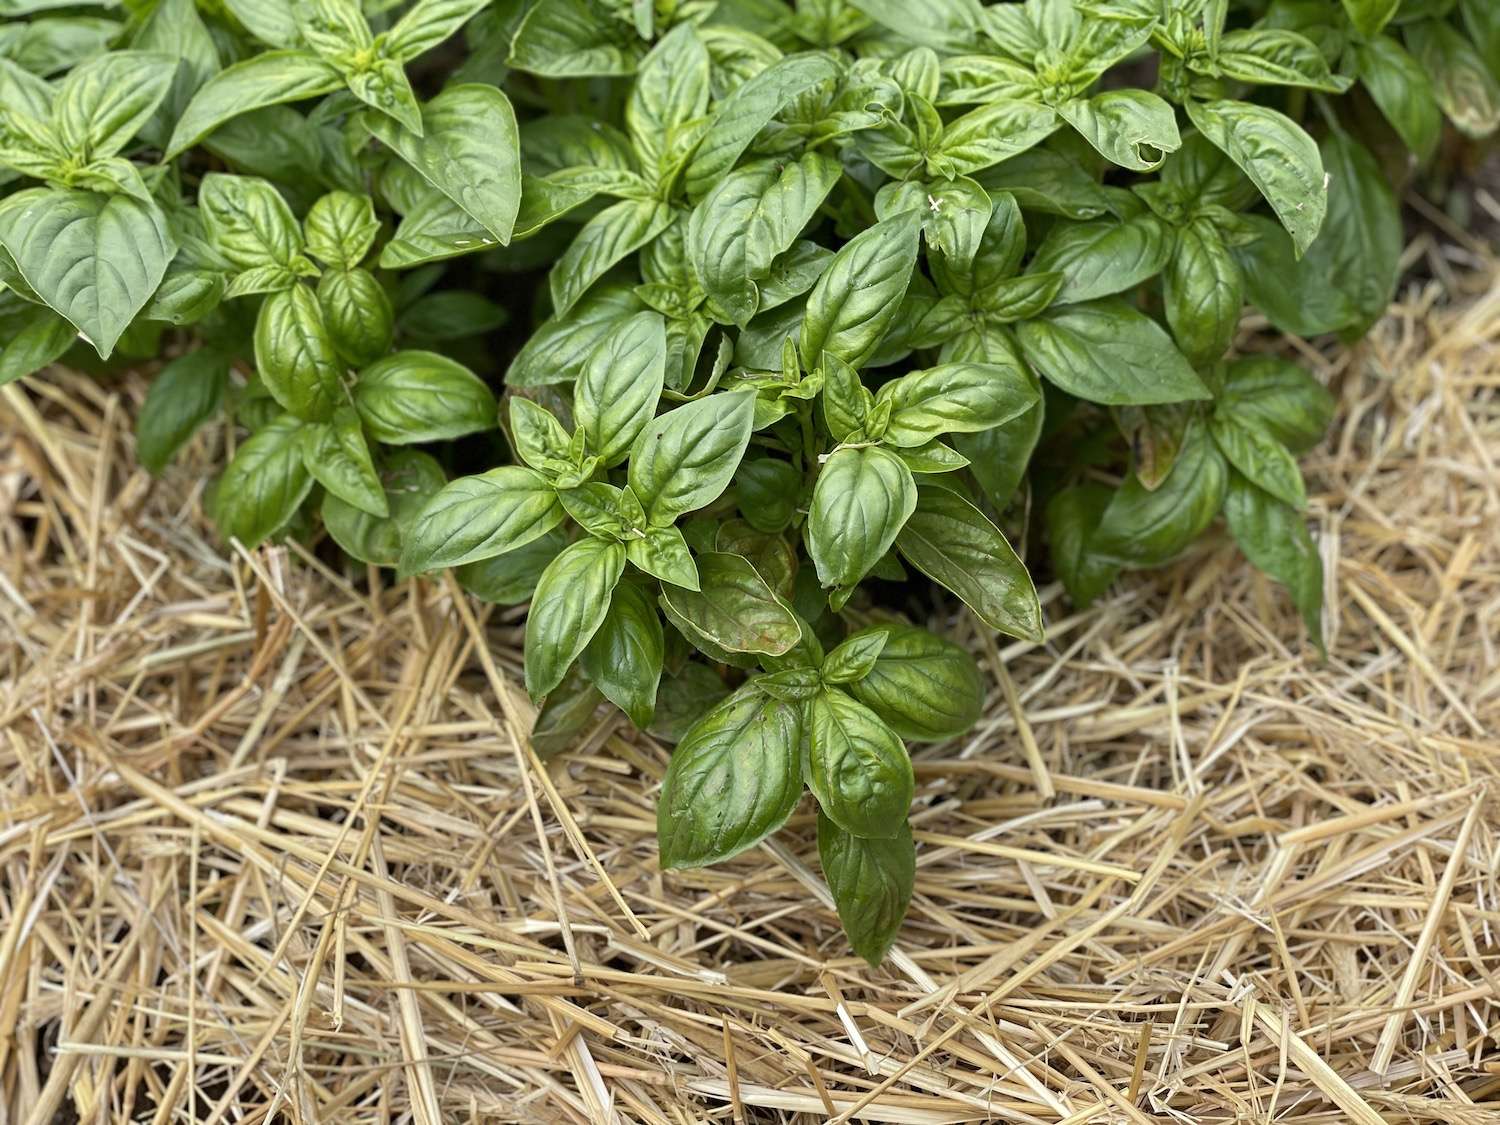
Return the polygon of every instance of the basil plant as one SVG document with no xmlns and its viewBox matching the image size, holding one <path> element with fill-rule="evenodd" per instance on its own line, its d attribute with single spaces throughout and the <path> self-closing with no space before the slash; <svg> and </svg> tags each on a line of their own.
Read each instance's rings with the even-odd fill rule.
<svg viewBox="0 0 1500 1125">
<path fill-rule="evenodd" d="M 1176 560 L 1217 523 L 1289 596 L 1318 645 L 1324 580 L 1297 458 L 1320 442 L 1335 400 L 1256 324 L 1304 337 L 1359 338 L 1384 311 L 1399 283 L 1404 185 L 1443 185 L 1469 146 L 1500 128 L 1500 7 L 1486 0 L 766 0 L 133 0 L 122 7 L 15 0 L 0 31 L 0 385 L 62 360 L 105 377 L 128 365 L 155 371 L 135 435 L 140 461 L 158 474 L 206 424 L 226 462 L 207 499 L 223 537 L 247 547 L 284 537 L 403 577 L 452 569 L 462 589 L 493 604 L 528 604 L 523 676 L 540 709 L 532 743 L 545 754 L 568 746 L 610 706 L 675 749 L 658 799 L 662 865 L 693 868 L 745 852 L 787 822 L 811 788 L 822 864 L 853 950 L 876 964 L 896 938 L 913 886 L 911 742 L 960 739 L 981 714 L 982 678 L 967 651 L 918 625 L 965 606 L 978 626 L 1039 643 L 1045 627 L 1026 557 L 1084 606 L 1125 571 Z"/>
</svg>

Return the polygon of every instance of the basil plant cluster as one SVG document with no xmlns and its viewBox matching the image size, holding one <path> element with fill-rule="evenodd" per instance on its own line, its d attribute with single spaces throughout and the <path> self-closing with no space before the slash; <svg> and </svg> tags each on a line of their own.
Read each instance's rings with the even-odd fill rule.
<svg viewBox="0 0 1500 1125">
<path fill-rule="evenodd" d="M 1334 403 L 1317 379 L 1241 329 L 1247 309 L 1293 335 L 1359 337 L 1393 296 L 1404 242 L 1395 179 L 1442 169 L 1458 138 L 1483 138 L 1500 126 L 1500 7 L 1485 0 L 447 0 L 131 0 L 123 6 L 14 0 L 0 29 L 0 384 L 63 360 L 96 372 L 160 362 L 138 420 L 138 457 L 159 473 L 202 425 L 220 416 L 227 461 L 207 500 L 227 543 L 290 537 L 405 576 L 451 569 L 463 589 L 494 604 L 526 604 L 524 683 L 541 707 L 533 742 L 544 753 L 567 745 L 608 705 L 676 747 L 659 796 L 662 865 L 703 866 L 749 849 L 785 823 L 812 789 L 821 861 L 853 949 L 877 963 L 893 942 L 913 889 L 911 741 L 961 738 L 981 713 L 982 681 L 968 652 L 900 616 L 924 614 L 930 590 L 996 631 L 1038 642 L 1044 633 L 1037 593 L 1012 537 L 1085 605 L 1125 570 L 1175 559 L 1220 517 L 1252 562 L 1284 586 L 1318 642 L 1323 579 L 1296 457 L 1320 440 Z"/>
</svg>

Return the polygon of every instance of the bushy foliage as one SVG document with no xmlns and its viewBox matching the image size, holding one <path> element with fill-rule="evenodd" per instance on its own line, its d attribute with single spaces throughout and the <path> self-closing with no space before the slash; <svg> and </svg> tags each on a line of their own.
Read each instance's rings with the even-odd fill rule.
<svg viewBox="0 0 1500 1125">
<path fill-rule="evenodd" d="M 891 944 L 912 890 L 912 768 L 904 741 L 962 736 L 980 714 L 981 679 L 967 652 L 894 616 L 920 575 L 963 601 L 988 628 L 1038 641 L 1044 625 L 1032 579 L 1004 533 L 1035 524 L 1071 597 L 1086 604 L 1122 570 L 1171 560 L 1221 515 L 1250 560 L 1286 587 L 1317 642 L 1323 581 L 1295 456 L 1318 442 L 1333 407 L 1328 391 L 1290 360 L 1233 349 L 1248 305 L 1289 333 L 1360 335 L 1393 295 L 1404 239 L 1391 176 L 1433 159 L 1447 122 L 1474 138 L 1500 125 L 1500 8 L 1487 0 L 919 0 L 427 0 L 359 5 L 356 0 L 164 0 L 113 7 L 12 0 L 0 37 L 0 383 L 88 347 L 116 365 L 168 354 L 139 419 L 139 459 L 159 472 L 200 424 L 228 409 L 239 435 L 210 503 L 225 538 L 327 537 L 351 559 L 413 575 L 451 567 L 466 590 L 493 603 L 529 603 L 525 685 L 541 704 L 537 747 L 562 746 L 606 701 L 677 746 L 659 798 L 663 866 L 705 865 L 743 851 L 780 827 L 811 788 L 825 872 L 854 950 L 875 963 Z"/>
</svg>

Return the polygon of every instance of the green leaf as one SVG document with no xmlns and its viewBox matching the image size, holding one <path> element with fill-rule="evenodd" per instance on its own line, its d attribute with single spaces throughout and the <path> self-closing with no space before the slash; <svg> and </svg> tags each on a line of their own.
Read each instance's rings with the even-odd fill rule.
<svg viewBox="0 0 1500 1125">
<path fill-rule="evenodd" d="M 304 425 L 299 435 L 304 464 L 309 474 L 329 492 L 357 508 L 379 518 L 387 518 L 390 513 L 383 486 L 375 470 L 358 416 L 352 407 L 342 405 L 328 422 Z"/>
<path fill-rule="evenodd" d="M 1045 516 L 1053 566 L 1074 604 L 1085 609 L 1110 586 L 1119 571 L 1119 565 L 1091 551 L 1091 540 L 1113 495 L 1107 487 L 1094 482 L 1087 482 L 1057 492 L 1047 505 Z"/>
<path fill-rule="evenodd" d="M 628 476 L 630 486 L 643 505 L 649 524 L 659 527 L 672 523 L 680 516 L 712 503 L 726 489 L 747 447 L 754 422 L 755 393 L 749 390 L 714 394 L 675 408 L 649 422 L 638 434 L 630 454 Z"/>
<path fill-rule="evenodd" d="M 1343 7 L 1350 21 L 1361 36 L 1368 38 L 1376 36 L 1395 14 L 1401 4 L 1401 0 L 1342 0 Z"/>
<path fill-rule="evenodd" d="M 197 143 L 219 126 L 232 118 L 259 108 L 318 97 L 341 88 L 344 84 L 341 73 L 330 63 L 307 50 L 276 50 L 259 54 L 227 68 L 207 81 L 197 92 L 179 120 L 168 144 L 165 159 L 173 159 Z"/>
<path fill-rule="evenodd" d="M 693 591 L 701 589 L 696 567 L 682 532 L 674 526 L 647 529 L 643 538 L 633 538 L 627 541 L 627 559 L 636 568 L 664 582 Z"/>
<path fill-rule="evenodd" d="M 1299 257 L 1319 233 L 1327 207 L 1328 193 L 1322 162 L 1315 142 L 1294 121 L 1274 109 L 1245 102 L 1223 100 L 1204 103 L 1189 101 L 1186 105 L 1188 115 L 1200 132 L 1228 155 L 1257 186 L 1291 236 Z"/>
<path fill-rule="evenodd" d="M 564 316 L 592 285 L 627 256 L 661 234 L 675 219 L 675 214 L 668 205 L 659 201 L 626 199 L 619 202 L 598 213 L 582 228 L 549 274 L 549 286 L 557 316 Z"/>
<path fill-rule="evenodd" d="M 1179 229 L 1176 250 L 1167 265 L 1163 287 L 1165 312 L 1178 346 L 1196 368 L 1206 367 L 1220 360 L 1232 342 L 1240 321 L 1244 300 L 1244 285 L 1239 265 L 1212 220 L 1198 218 Z"/>
<path fill-rule="evenodd" d="M 1081 220 L 1097 218 L 1111 210 L 1110 198 L 1094 174 L 1075 156 L 1058 145 L 1033 148 L 980 173 L 976 178 L 983 188 L 993 196 L 1000 192 L 1011 192 L 1016 202 L 1030 210 Z"/>
<path fill-rule="evenodd" d="M 1253 424 L 1247 424 L 1235 416 L 1232 411 L 1216 412 L 1210 420 L 1211 433 L 1220 451 L 1233 467 L 1251 482 L 1277 499 L 1299 511 L 1306 507 L 1305 487 L 1296 460 L 1285 446 L 1265 430 Z"/>
<path fill-rule="evenodd" d="M 652 725 L 665 651 L 663 630 L 656 605 L 639 584 L 624 581 L 615 587 L 609 610 L 603 623 L 582 653 L 582 666 L 585 673 L 608 699 L 626 713 L 637 729 L 644 730 Z"/>
<path fill-rule="evenodd" d="M 903 0 L 858 0 L 857 9 L 892 31 L 903 40 L 927 46 L 946 53 L 966 53 L 973 50 L 981 41 L 980 28 L 984 26 L 984 14 L 977 0 L 935 0 L 919 5 L 912 5 Z"/>
<path fill-rule="evenodd" d="M 862 679 L 872 671 L 891 634 L 887 630 L 876 627 L 859 632 L 842 642 L 827 654 L 821 669 L 821 679 L 829 684 L 845 684 Z"/>
<path fill-rule="evenodd" d="M 579 302 L 568 314 L 549 319 L 533 333 L 512 362 L 505 376 L 508 386 L 524 388 L 574 381 L 581 373 L 584 363 L 600 344 L 622 324 L 646 307 L 629 287 L 609 285 L 602 287 Z"/>
<path fill-rule="evenodd" d="M 796 515 L 797 505 L 803 486 L 802 473 L 791 463 L 773 458 L 767 457 L 744 460 L 736 471 L 735 480 L 740 510 L 745 520 L 758 531 L 775 534 L 789 527 Z"/>
<path fill-rule="evenodd" d="M 1058 273 L 1063 279 L 1054 299 L 1057 304 L 1078 303 L 1131 290 L 1160 273 L 1172 257 L 1173 241 L 1168 227 L 1152 213 L 1144 212 L 1122 222 L 1108 219 L 1082 223 L 1060 223 L 1055 225 L 1039 247 L 1028 269 L 1031 274 Z"/>
<path fill-rule="evenodd" d="M 1401 258 L 1406 243 L 1399 203 L 1378 160 L 1362 145 L 1342 130 L 1332 131 L 1320 147 L 1330 177 L 1329 208 L 1322 235 L 1308 250 L 1303 262 L 1315 277 L 1330 279 L 1347 297 L 1355 319 L 1344 327 L 1352 334 L 1361 335 L 1383 316 L 1395 296 L 1401 270 Z"/>
<path fill-rule="evenodd" d="M 743 83 L 718 103 L 713 116 L 685 172 L 685 185 L 690 199 L 699 200 L 730 171 L 754 138 L 786 105 L 815 87 L 832 79 L 838 74 L 838 66 L 829 56 L 809 53 L 781 58 Z"/>
<path fill-rule="evenodd" d="M 687 664 L 675 675 L 666 675 L 658 688 L 655 716 L 649 732 L 657 739 L 672 743 L 679 742 L 697 721 L 728 696 L 729 690 L 714 670 L 702 663 L 692 662 Z"/>
<path fill-rule="evenodd" d="M 820 812 L 817 831 L 820 862 L 850 947 L 873 968 L 878 966 L 892 947 L 910 903 L 915 881 L 915 849 L 909 825 L 904 820 L 896 834 L 888 838 L 863 839 L 840 828 L 832 819 Z"/>
<path fill-rule="evenodd" d="M 670 760 L 657 805 L 660 863 L 664 869 L 699 867 L 730 858 L 754 846 L 782 826 L 794 810 L 803 792 L 801 749 L 803 734 L 802 706 L 775 700 L 748 683 L 700 718 L 681 738 Z"/>
<path fill-rule="evenodd" d="M 225 0 L 225 7 L 255 38 L 272 47 L 285 48 L 293 46 L 300 37 L 292 10 L 291 0 Z"/>
<path fill-rule="evenodd" d="M 303 464 L 298 436 L 303 423 L 291 415 L 281 415 L 242 444 L 215 486 L 212 507 L 215 522 L 222 536 L 237 539 L 247 548 L 252 548 L 291 522 L 314 483 Z"/>
<path fill-rule="evenodd" d="M 320 197 L 310 209 L 304 222 L 307 250 L 334 269 L 353 269 L 368 255 L 379 233 L 380 225 L 375 216 L 372 200 L 368 196 L 335 190 Z"/>
<path fill-rule="evenodd" d="M 536 469 L 555 472 L 559 462 L 570 462 L 571 437 L 554 415 L 544 407 L 529 399 L 514 396 L 509 399 L 510 438 L 515 451 L 522 461 Z"/>
<path fill-rule="evenodd" d="M 0 351 L 0 387 L 32 374 L 61 358 L 78 337 L 76 329 L 66 319 L 49 308 L 35 307 L 27 310 L 26 319 L 13 333 Z M 153 391 L 164 375 L 165 371 L 156 377 L 152 385 Z"/>
<path fill-rule="evenodd" d="M 687 227 L 687 250 L 694 271 L 704 291 L 733 323 L 743 326 L 757 312 L 761 297 L 754 280 L 767 276 L 777 256 L 789 249 L 816 213 L 843 172 L 837 160 L 819 153 L 810 153 L 794 163 L 771 160 L 750 164 L 731 173 L 692 211 Z"/>
<path fill-rule="evenodd" d="M 263 383 L 283 409 L 306 421 L 322 421 L 331 417 L 337 406 L 348 400 L 342 383 L 343 365 L 339 360 L 316 296 L 307 285 L 299 284 L 267 296 L 256 319 L 254 342 L 256 364 Z"/>
<path fill-rule="evenodd" d="M 152 380 L 136 422 L 136 457 L 152 475 L 160 475 L 168 463 L 199 426 L 219 411 L 229 377 L 230 355 L 205 346 L 167 363 Z M 1 365 L 6 357 L 0 356 Z"/>
<path fill-rule="evenodd" d="M 1216 409 L 1243 423 L 1263 429 L 1295 453 L 1307 452 L 1321 441 L 1334 415 L 1336 404 L 1334 397 L 1306 370 L 1294 362 L 1273 355 L 1243 357 L 1231 363 L 1226 370 L 1225 386 Z"/>
<path fill-rule="evenodd" d="M 385 116 L 365 115 L 365 127 L 483 228 L 491 238 L 503 245 L 509 244 L 520 204 L 521 191 L 519 139 L 513 107 L 503 92 L 496 87 L 477 83 L 448 86 L 421 109 L 422 132 L 419 136 Z"/>
<path fill-rule="evenodd" d="M 490 0 L 418 0 L 387 33 L 386 48 L 398 62 L 407 62 L 423 54 L 447 40 L 474 16 L 488 6 Z"/>
<path fill-rule="evenodd" d="M 915 788 L 911 762 L 900 739 L 871 709 L 839 690 L 823 689 L 808 704 L 808 722 L 810 737 L 809 784 L 823 813 L 844 830 L 862 838 L 891 838 L 903 828 Z"/>
<path fill-rule="evenodd" d="M 1259 215 L 1243 215 L 1239 220 L 1251 240 L 1234 251 L 1243 277 L 1246 297 L 1282 332 L 1307 337 L 1338 331 L 1355 323 L 1357 316 L 1351 295 L 1345 286 L 1352 279 L 1328 275 L 1325 253 L 1313 251 L 1324 244 L 1322 239 L 1316 240 L 1307 255 L 1298 260 L 1290 236 L 1275 222 Z"/>
<path fill-rule="evenodd" d="M 905 626 L 882 625 L 863 630 L 846 639 L 845 646 L 879 631 L 885 633 L 885 641 L 871 669 L 862 677 L 847 684 L 847 688 L 903 739 L 933 741 L 962 736 L 976 724 L 982 711 L 984 690 L 978 666 L 966 650 L 926 630 Z"/>
<path fill-rule="evenodd" d="M 1051 108 L 1035 102 L 1010 99 L 998 99 L 961 116 L 944 127 L 939 144 L 927 157 L 927 166 L 931 174 L 951 178 L 978 172 L 1023 153 L 1051 135 L 1059 126 L 1058 113 Z"/>
<path fill-rule="evenodd" d="M 916 262 L 922 218 L 920 212 L 914 211 L 879 222 L 857 235 L 839 250 L 810 293 L 801 326 L 800 349 L 804 366 L 811 370 L 823 366 L 826 353 L 857 369 L 876 351 L 898 313 Z"/>
<path fill-rule="evenodd" d="M 483 601 L 503 605 L 518 605 L 531 599 L 543 571 L 569 542 L 563 531 L 555 529 L 524 545 L 500 555 L 466 564 L 454 569 L 454 574 L 463 589 Z"/>
<path fill-rule="evenodd" d="M 1433 82 L 1417 60 L 1391 36 L 1379 35 L 1353 48 L 1360 80 L 1381 112 L 1409 149 L 1423 162 L 1430 158 L 1441 138 L 1442 116 Z"/>
<path fill-rule="evenodd" d="M 1222 37 L 1215 61 L 1220 72 L 1225 76 L 1242 82 L 1288 87 L 1301 87 L 1331 93 L 1342 93 L 1350 84 L 1350 79 L 1332 74 L 1322 52 L 1313 42 L 1293 31 L 1276 28 L 1253 28 L 1228 32 Z"/>
<path fill-rule="evenodd" d="M 95 57 L 71 70 L 61 85 L 52 111 L 58 138 L 67 152 L 78 162 L 106 159 L 120 152 L 150 118 L 170 88 L 177 69 L 177 61 L 167 55 L 144 51 L 116 51 Z"/>
<path fill-rule="evenodd" d="M 1170 473 L 1154 490 L 1147 490 L 1135 473 L 1116 491 L 1089 542 L 1090 551 L 1122 565 L 1145 567 L 1160 565 L 1175 557 L 1207 528 L 1219 510 L 1227 487 L 1229 467 L 1200 418 L 1190 423 Z"/>
<path fill-rule="evenodd" d="M 575 384 L 574 417 L 590 452 L 598 456 L 605 467 L 612 467 L 624 459 L 644 427 L 652 420 L 663 389 L 667 354 L 665 322 L 655 311 L 636 314 L 603 340 L 589 356 Z"/>
<path fill-rule="evenodd" d="M 938 255 L 951 267 L 963 269 L 971 263 L 981 244 L 994 209 L 994 203 L 977 182 L 964 176 L 953 180 L 889 182 L 876 193 L 875 206 L 877 218 L 884 219 L 913 209 L 924 210 L 923 237 L 931 253 Z"/>
<path fill-rule="evenodd" d="M 945 364 L 904 375 L 881 386 L 875 404 L 890 402 L 890 417 L 882 440 L 891 445 L 915 449 L 944 434 L 975 432 L 998 426 L 1021 415 L 1040 400 L 1034 382 L 1019 363 L 962 363 Z"/>
<path fill-rule="evenodd" d="M 661 594 L 664 605 L 673 613 L 675 623 L 690 630 L 689 640 L 704 640 L 729 653 L 757 653 L 776 657 L 790 651 L 802 636 L 794 613 L 781 601 L 745 558 L 732 554 L 712 551 L 700 553 L 696 560 L 700 588 L 695 591 L 676 585 L 665 585 Z"/>
<path fill-rule="evenodd" d="M 1015 327 L 1025 358 L 1043 377 L 1071 394 L 1093 402 L 1116 405 L 1161 403 L 1210 398 L 1210 393 L 1160 325 L 1119 299 L 1108 299 L 1053 308 L 1039 318 L 1023 322 Z"/>
<path fill-rule="evenodd" d="M 665 173 L 666 156 L 680 130 L 688 123 L 702 116 L 708 107 L 710 91 L 710 59 L 702 39 L 691 22 L 683 22 L 658 40 L 639 66 L 625 110 L 626 125 L 642 166 Z"/>
<path fill-rule="evenodd" d="M 318 279 L 317 298 L 323 313 L 325 326 L 338 354 L 351 366 L 357 368 L 372 363 L 387 353 L 392 343 L 394 313 L 385 290 L 373 274 L 363 268 L 329 269 Z"/>
<path fill-rule="evenodd" d="M 244 271 L 264 266 L 278 266 L 291 271 L 297 263 L 304 244 L 301 231 L 285 199 L 268 181 L 259 178 L 210 172 L 204 177 L 199 193 L 199 206 L 205 230 L 214 247 L 228 262 Z"/>
<path fill-rule="evenodd" d="M 627 75 L 633 73 L 644 50 L 639 38 L 625 24 L 615 21 L 608 10 L 594 0 L 539 0 L 528 12 L 514 34 L 509 61 L 511 66 L 531 73 L 553 78 L 582 77 L 600 75 Z"/>
<path fill-rule="evenodd" d="M 461 477 L 444 486 L 426 502 L 412 522 L 401 553 L 400 568 L 402 576 L 475 562 L 515 550 L 548 533 L 564 520 L 564 512 L 550 484 L 535 470 L 516 466 L 504 466 L 475 476 Z"/>
<path fill-rule="evenodd" d="M 152 297 L 177 249 L 161 209 L 126 195 L 103 195 L 86 191 L 34 188 L 8 196 L 0 204 L 0 240 L 26 282 L 50 307 L 67 318 L 102 357 L 107 359 L 123 331 Z"/>
<path fill-rule="evenodd" d="M 807 546 L 822 586 L 833 589 L 836 610 L 850 591 L 889 551 L 897 534 L 916 507 L 917 493 L 911 470 L 893 453 L 875 446 L 837 449 L 822 467 L 815 486 L 807 527 Z"/>
<path fill-rule="evenodd" d="M 364 369 L 354 387 L 354 401 L 372 437 L 384 443 L 401 444 L 446 440 L 489 429 L 496 425 L 496 401 L 486 385 L 467 368 L 437 353 L 416 350 L 395 352 Z"/>
<path fill-rule="evenodd" d="M 1002 534 L 980 511 L 958 494 L 936 485 L 919 485 L 917 508 L 896 539 L 901 555 L 925 574 L 957 595 L 989 626 L 1014 636 L 1040 642 L 1043 636 L 1040 602 L 1028 572 Z"/>
<path fill-rule="evenodd" d="M 1224 501 L 1224 513 L 1231 533 L 1251 563 L 1289 590 L 1314 642 L 1321 649 L 1324 645 L 1321 622 L 1323 594 L 1323 571 L 1321 559 L 1304 521 L 1297 511 L 1238 475 L 1232 474 Z"/>
<path fill-rule="evenodd" d="M 381 519 L 350 504 L 332 493 L 325 493 L 321 508 L 324 525 L 335 542 L 354 559 L 375 566 L 398 566 L 403 542 L 424 505 L 445 483 L 444 472 L 432 457 L 417 450 L 399 449 L 385 454 L 379 467 L 389 518 Z"/>
<path fill-rule="evenodd" d="M 1153 171 L 1161 165 L 1167 154 L 1180 148 L 1181 140 L 1173 107 L 1159 96 L 1143 90 L 1110 90 L 1086 99 L 1073 99 L 1059 106 L 1057 112 L 1102 155 L 1115 164 L 1136 171 Z"/>
<path fill-rule="evenodd" d="M 527 691 L 535 701 L 554 689 L 603 624 L 625 563 L 625 549 L 621 544 L 588 536 L 566 547 L 542 573 L 530 606 L 525 637 L 524 668 Z"/>
</svg>

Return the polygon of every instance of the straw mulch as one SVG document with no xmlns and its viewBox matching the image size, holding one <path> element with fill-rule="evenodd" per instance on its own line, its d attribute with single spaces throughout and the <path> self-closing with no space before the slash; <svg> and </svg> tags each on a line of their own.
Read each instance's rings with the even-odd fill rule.
<svg viewBox="0 0 1500 1125">
<path fill-rule="evenodd" d="M 667 751 L 610 719 L 545 769 L 529 756 L 517 614 L 454 601 L 449 586 L 335 572 L 293 547 L 224 556 L 199 511 L 223 432 L 209 434 L 159 483 L 133 464 L 129 423 L 144 384 L 105 385 L 63 374 L 0 391 L 0 1120 L 15 1122 L 887 1121 L 892 1122 L 1493 1122 L 1500 1118 L 1500 887 L 1495 876 L 1500 808 L 1500 297 L 1464 250 L 1416 244 L 1430 275 L 1359 350 L 1311 352 L 1344 402 L 1335 433 L 1311 462 L 1314 517 L 1329 576 L 1329 661 L 1320 664 L 1285 599 L 1218 537 L 1173 569 L 1128 580 L 1103 604 L 1079 614 L 1048 589 L 1049 642 L 997 646 L 958 617 L 937 624 L 970 641 L 993 674 L 986 718 L 970 739 L 917 752 L 918 891 L 895 954 L 876 972 L 850 957 L 820 884 L 809 806 L 774 844 L 704 872 L 665 875 L 657 868 L 653 809 Z"/>
</svg>

